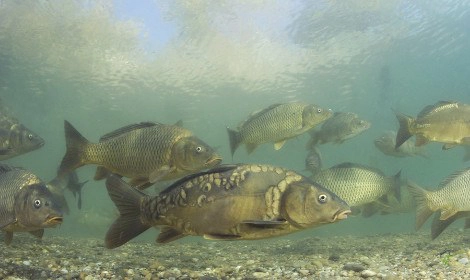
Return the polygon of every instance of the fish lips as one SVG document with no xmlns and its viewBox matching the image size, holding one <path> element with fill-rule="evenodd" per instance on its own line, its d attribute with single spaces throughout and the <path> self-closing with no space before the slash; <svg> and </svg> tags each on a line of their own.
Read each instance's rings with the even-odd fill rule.
<svg viewBox="0 0 470 280">
<path fill-rule="evenodd" d="M 216 157 L 213 157 L 207 160 L 205 163 L 206 166 L 215 166 L 219 165 L 222 161 L 222 157 L 218 156 L 214 156 Z"/>
<path fill-rule="evenodd" d="M 332 222 L 338 221 L 339 220 L 343 220 L 347 218 L 350 213 L 351 215 L 351 210 L 347 209 L 349 210 L 341 210 L 337 211 L 333 217 Z"/>
<path fill-rule="evenodd" d="M 53 227 L 57 225 L 62 223 L 63 221 L 63 217 L 61 216 L 48 216 L 44 224 L 48 226 L 49 227 Z"/>
</svg>

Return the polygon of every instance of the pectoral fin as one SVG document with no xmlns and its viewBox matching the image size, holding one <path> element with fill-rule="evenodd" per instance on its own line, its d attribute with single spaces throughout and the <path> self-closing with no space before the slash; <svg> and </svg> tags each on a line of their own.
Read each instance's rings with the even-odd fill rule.
<svg viewBox="0 0 470 280">
<path fill-rule="evenodd" d="M 6 245 L 10 245 L 12 241 L 13 237 L 13 232 L 7 231 L 5 231 L 4 234 L 4 241 Z"/>
<path fill-rule="evenodd" d="M 276 150 L 280 150 L 286 142 L 288 140 L 284 140 L 274 143 L 274 149 Z"/>
<path fill-rule="evenodd" d="M 40 239 L 42 239 L 42 238 L 44 234 L 44 229 L 38 229 L 40 230 L 30 231 L 29 232 L 29 233 L 36 237 Z"/>
<path fill-rule="evenodd" d="M 147 178 L 135 177 L 137 178 L 133 178 L 127 183 L 130 185 L 140 190 L 146 189 L 147 188 L 154 184 L 152 182 L 151 184 Z"/>
<path fill-rule="evenodd" d="M 417 147 L 422 146 L 428 143 L 429 140 L 423 136 L 421 135 L 416 135 L 416 139 L 415 146 Z"/>
<path fill-rule="evenodd" d="M 442 150 L 447 150 L 453 148 L 457 146 L 457 144 L 451 144 L 447 143 L 442 146 Z"/>
<path fill-rule="evenodd" d="M 203 237 L 204 239 L 211 240 L 236 240 L 241 238 L 241 236 L 237 235 L 232 235 L 214 234 L 204 234 Z"/>
<path fill-rule="evenodd" d="M 169 174 L 175 170 L 175 169 L 176 168 L 165 165 L 151 173 L 149 176 L 149 182 L 153 184 L 154 183 L 162 179 Z"/>
</svg>

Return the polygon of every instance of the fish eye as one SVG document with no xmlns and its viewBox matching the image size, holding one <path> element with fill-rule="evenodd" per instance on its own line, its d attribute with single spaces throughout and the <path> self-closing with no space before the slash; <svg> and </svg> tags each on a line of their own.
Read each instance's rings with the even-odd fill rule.
<svg viewBox="0 0 470 280">
<path fill-rule="evenodd" d="M 202 153 L 203 148 L 201 146 L 197 146 L 199 147 L 196 147 L 196 152 L 200 153 L 201 151 Z"/>
<path fill-rule="evenodd" d="M 34 207 L 38 209 L 39 207 L 40 209 L 42 202 L 41 204 L 41 200 L 37 199 L 34 201 Z"/>
<path fill-rule="evenodd" d="M 28 134 L 28 139 L 31 140 L 35 137 L 34 136 L 33 134 Z"/>
<path fill-rule="evenodd" d="M 321 203 L 325 203 L 327 200 L 327 195 L 325 194 L 320 194 L 318 198 L 318 201 Z"/>
<path fill-rule="evenodd" d="M 322 111 L 321 107 L 320 109 L 319 107 L 317 110 L 317 113 L 321 113 Z"/>
</svg>

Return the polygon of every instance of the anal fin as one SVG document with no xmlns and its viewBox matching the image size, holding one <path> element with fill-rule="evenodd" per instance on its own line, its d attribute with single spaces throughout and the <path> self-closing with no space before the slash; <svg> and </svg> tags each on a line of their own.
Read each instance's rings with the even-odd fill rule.
<svg viewBox="0 0 470 280">
<path fill-rule="evenodd" d="M 29 233 L 36 237 L 40 239 L 42 239 L 42 238 L 44 234 L 44 229 L 38 229 L 40 230 L 30 231 L 29 232 Z"/>
<path fill-rule="evenodd" d="M 184 237 L 186 236 L 185 234 L 171 227 L 163 227 L 161 230 L 160 234 L 157 237 L 156 243 L 168 243 Z"/>
</svg>

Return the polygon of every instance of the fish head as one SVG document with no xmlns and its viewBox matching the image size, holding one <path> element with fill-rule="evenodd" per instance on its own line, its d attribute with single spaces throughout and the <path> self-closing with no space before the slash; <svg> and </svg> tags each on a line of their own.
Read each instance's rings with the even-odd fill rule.
<svg viewBox="0 0 470 280">
<path fill-rule="evenodd" d="M 395 142 L 396 134 L 392 131 L 387 131 L 380 136 L 374 140 L 374 145 L 380 150 L 384 151 L 392 149 L 395 149 Z"/>
<path fill-rule="evenodd" d="M 35 150 L 43 146 L 45 142 L 41 137 L 32 131 L 21 124 L 16 124 L 11 127 L 10 136 L 10 142 L 11 148 L 15 150 L 17 154 L 22 154 L 31 151 Z"/>
<path fill-rule="evenodd" d="M 311 104 L 306 106 L 303 110 L 302 115 L 302 123 L 303 127 L 307 127 L 312 128 L 318 124 L 332 117 L 334 112 L 330 109 L 322 108 L 316 105 Z"/>
<path fill-rule="evenodd" d="M 22 187 L 21 191 L 15 200 L 15 214 L 18 222 L 24 227 L 28 229 L 37 229 L 53 227 L 63 222 L 63 214 L 62 207 L 56 193 L 55 195 L 44 183 L 37 183 L 31 185 Z"/>
<path fill-rule="evenodd" d="M 302 180 L 302 181 L 291 183 L 282 198 L 282 207 L 283 217 L 293 225 L 300 228 L 307 228 L 335 222 L 341 220 L 346 219 L 351 212 L 350 208 L 346 202 L 330 191 L 318 184 L 308 180 Z"/>
<path fill-rule="evenodd" d="M 214 167 L 220 164 L 223 158 L 211 147 L 198 138 L 193 136 L 191 136 L 180 140 L 175 146 L 174 155 L 175 155 L 174 159 L 177 166 L 184 170 L 196 171 L 209 168 Z"/>
<path fill-rule="evenodd" d="M 349 128 L 351 137 L 355 136 L 361 133 L 370 128 L 371 124 L 371 123 L 365 120 L 364 120 L 357 117 L 351 120 Z"/>
</svg>

